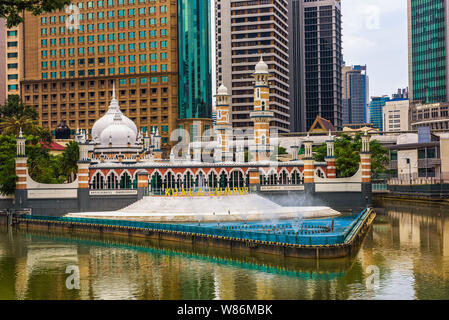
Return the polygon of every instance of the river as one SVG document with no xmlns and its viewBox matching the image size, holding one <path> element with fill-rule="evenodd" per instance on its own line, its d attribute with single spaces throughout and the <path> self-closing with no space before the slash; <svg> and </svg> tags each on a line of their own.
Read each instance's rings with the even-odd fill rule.
<svg viewBox="0 0 449 320">
<path fill-rule="evenodd" d="M 449 208 L 440 206 L 393 201 L 381 203 L 376 210 L 378 216 L 357 255 L 350 258 L 320 261 L 295 259 L 264 255 L 258 255 L 213 248 L 197 248 L 183 244 L 104 235 L 49 233 L 42 231 L 22 231 L 0 228 L 0 299 L 227 299 L 449 299 Z M 73 286 L 72 277 L 79 271 L 79 287 Z"/>
</svg>

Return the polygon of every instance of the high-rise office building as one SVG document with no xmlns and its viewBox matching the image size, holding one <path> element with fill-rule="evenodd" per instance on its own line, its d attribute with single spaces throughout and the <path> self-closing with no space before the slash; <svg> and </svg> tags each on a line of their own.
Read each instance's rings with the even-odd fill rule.
<svg viewBox="0 0 449 320">
<path fill-rule="evenodd" d="M 232 98 L 232 121 L 234 129 L 249 129 L 254 125 L 250 118 L 250 114 L 254 106 L 253 70 L 262 57 L 269 67 L 270 75 L 270 108 L 275 114 L 270 126 L 282 132 L 288 132 L 290 127 L 289 96 L 288 19 L 288 5 L 286 0 L 256 0 L 252 1 L 222 0 L 215 0 L 216 50 L 217 88 L 221 83 L 228 88 Z"/>
<path fill-rule="evenodd" d="M 409 121 L 409 117 L 410 105 L 408 99 L 400 98 L 394 98 L 386 102 L 386 103 L 383 107 L 383 132 L 389 132 L 408 131 L 410 122 Z"/>
<path fill-rule="evenodd" d="M 366 66 L 355 65 L 353 66 L 344 66 L 342 69 L 342 93 L 343 115 L 343 124 L 360 124 L 369 122 L 368 121 L 369 91 L 369 80 Z"/>
<path fill-rule="evenodd" d="M 409 99 L 409 92 L 408 87 L 406 88 L 402 88 L 404 89 L 398 88 L 397 92 L 392 94 L 392 99 Z"/>
<path fill-rule="evenodd" d="M 178 0 L 178 11 L 179 63 L 179 116 L 178 125 L 189 132 L 192 142 L 195 135 L 197 138 L 205 130 L 209 129 L 212 124 L 212 93 L 211 70 L 211 42 L 210 31 L 211 27 L 210 18 L 210 0 L 200 0 L 196 1 L 186 0 Z"/>
<path fill-rule="evenodd" d="M 90 129 L 95 121 L 106 112 L 112 93 L 112 85 L 116 83 L 118 100 L 124 114 L 134 121 L 138 127 L 148 131 L 158 127 L 161 136 L 163 149 L 167 149 L 171 131 L 179 126 L 192 129 L 193 118 L 211 118 L 212 98 L 210 79 L 210 63 L 209 22 L 205 12 L 209 7 L 208 0 L 192 2 L 185 0 L 107 0 L 91 1 L 81 0 L 75 3 L 79 23 L 74 23 L 64 11 L 49 13 L 38 16 L 26 14 L 24 25 L 24 76 L 21 89 L 23 102 L 36 107 L 39 113 L 40 124 L 53 130 L 64 119 L 72 129 Z"/>
<path fill-rule="evenodd" d="M 2 19 L 0 22 L 0 98 L 0 104 L 3 104 L 8 95 L 20 94 L 20 82 L 23 76 L 23 29 L 22 25 L 11 28 L 6 28 L 6 21 Z"/>
<path fill-rule="evenodd" d="M 447 20 L 449 16 L 449 0 L 408 0 L 408 29 L 409 85 L 409 94 L 411 102 L 416 102 L 429 103 L 449 101 L 448 70 L 449 72 L 449 54 L 448 50 L 449 24 Z"/>
<path fill-rule="evenodd" d="M 6 99 L 6 22 L 4 19 L 0 19 L 0 105 L 3 105 Z"/>
<path fill-rule="evenodd" d="M 390 100 L 390 96 L 384 96 L 380 97 L 373 97 L 371 98 L 371 102 L 369 107 L 370 119 L 370 123 L 372 123 L 374 128 L 381 130 L 383 129 L 383 107 L 385 106 L 386 102 Z"/>
<path fill-rule="evenodd" d="M 337 129 L 342 129 L 342 77 L 341 70 L 342 62 L 341 15 L 341 6 L 339 0 L 291 0 L 290 21 L 290 102 L 292 131 L 307 131 L 313 123 L 318 115 L 332 122 Z"/>
</svg>

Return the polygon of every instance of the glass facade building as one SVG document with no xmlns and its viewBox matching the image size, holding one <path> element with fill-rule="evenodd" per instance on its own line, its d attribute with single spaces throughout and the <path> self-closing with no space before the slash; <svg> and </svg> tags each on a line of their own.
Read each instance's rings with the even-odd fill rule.
<svg viewBox="0 0 449 320">
<path fill-rule="evenodd" d="M 420 101 L 424 103 L 431 103 L 447 101 L 447 62 L 446 46 L 447 36 L 447 24 L 445 20 L 448 2 L 447 0 L 408 0 L 409 55 L 409 64 L 410 92 L 412 101 Z"/>
<path fill-rule="evenodd" d="M 368 77 L 366 73 L 366 66 L 354 65 L 356 66 L 346 66 L 342 68 L 343 88 L 343 124 L 356 124 L 367 123 L 368 119 L 369 91 L 369 84 Z"/>
<path fill-rule="evenodd" d="M 383 129 L 383 107 L 385 106 L 386 102 L 390 100 L 391 99 L 387 96 L 383 96 L 385 97 L 372 97 L 372 99 L 369 107 L 370 115 L 370 123 L 372 123 L 374 128 L 381 130 Z"/>
<path fill-rule="evenodd" d="M 291 5 L 290 22 L 290 29 L 291 33 L 290 40 L 291 45 L 290 52 L 290 71 L 293 76 L 290 85 L 290 103 L 292 131 L 308 131 L 318 115 L 330 121 L 338 129 L 342 129 L 343 116 L 342 97 L 342 65 L 341 8 L 340 1 L 330 0 L 293 0 Z"/>
<path fill-rule="evenodd" d="M 78 0 L 72 4 L 78 13 L 78 23 L 65 25 L 74 17 L 64 11 L 50 12 L 37 16 L 27 12 L 24 17 L 23 32 L 23 47 L 20 51 L 23 56 L 23 76 L 20 89 L 23 101 L 37 110 L 39 115 L 39 124 L 53 131 L 65 119 L 70 128 L 90 130 L 95 122 L 107 112 L 114 82 L 117 89 L 117 96 L 122 112 L 136 123 L 137 127 L 145 132 L 157 127 L 162 137 L 162 148 L 165 152 L 171 149 L 170 134 L 177 126 L 178 112 L 178 9 L 176 1 L 124 0 L 93 1 L 87 0 Z"/>
<path fill-rule="evenodd" d="M 210 0 L 178 0 L 178 30 L 179 64 L 179 119 L 212 118 L 212 93 L 211 70 L 210 16 Z"/>
</svg>

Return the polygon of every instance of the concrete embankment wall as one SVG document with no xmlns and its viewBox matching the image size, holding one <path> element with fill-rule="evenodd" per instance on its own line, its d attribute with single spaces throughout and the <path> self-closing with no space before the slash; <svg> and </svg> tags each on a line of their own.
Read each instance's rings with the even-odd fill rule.
<svg viewBox="0 0 449 320">
<path fill-rule="evenodd" d="M 19 208 L 31 208 L 34 215 L 58 216 L 62 216 L 68 213 L 102 211 L 113 211 L 121 209 L 137 201 L 139 197 L 137 193 L 130 195 L 91 195 L 88 189 L 79 189 L 72 195 L 68 198 L 64 198 L 65 194 L 58 189 L 46 190 L 45 194 L 41 193 L 37 194 L 31 190 L 16 190 L 16 198 L 19 199 L 20 204 Z M 13 207 L 11 199 L 11 205 L 9 208 Z"/>
<path fill-rule="evenodd" d="M 31 219 L 15 218 L 13 222 L 14 227 L 22 229 L 33 228 L 47 230 L 48 232 L 55 231 L 63 231 L 68 233 L 77 232 L 91 232 L 100 234 L 104 233 L 122 235 L 152 239 L 175 241 L 201 246 L 226 248 L 230 250 L 242 250 L 251 252 L 300 258 L 318 259 L 339 258 L 354 254 L 357 252 L 371 225 L 375 217 L 375 213 L 370 211 L 361 222 L 350 239 L 343 244 L 333 245 L 294 245 L 253 240 L 229 238 L 218 236 L 213 236 L 184 232 L 178 232 L 163 230 L 156 230 L 132 227 L 108 225 L 97 225 L 89 223 L 77 223 L 65 221 L 47 221 Z"/>
</svg>

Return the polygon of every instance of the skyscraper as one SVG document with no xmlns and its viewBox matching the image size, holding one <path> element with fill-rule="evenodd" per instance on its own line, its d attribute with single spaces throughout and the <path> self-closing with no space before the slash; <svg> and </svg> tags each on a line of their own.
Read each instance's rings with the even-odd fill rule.
<svg viewBox="0 0 449 320">
<path fill-rule="evenodd" d="M 6 20 L 2 19 L 0 19 L 0 105 L 3 105 L 6 99 Z"/>
<path fill-rule="evenodd" d="M 20 94 L 20 82 L 23 76 L 23 29 L 21 25 L 11 28 L 6 28 L 6 21 L 2 19 L 0 22 L 0 84 L 0 104 L 3 104 L 8 95 Z"/>
<path fill-rule="evenodd" d="M 449 0 L 408 0 L 408 34 L 409 66 L 409 94 L 411 102 L 433 103 L 449 101 L 448 79 L 449 63 L 448 41 L 449 33 L 449 24 L 447 20 L 449 16 Z"/>
<path fill-rule="evenodd" d="M 374 128 L 381 130 L 383 129 L 383 107 L 385 106 L 386 102 L 390 100 L 390 97 L 386 96 L 381 96 L 383 97 L 373 97 L 371 98 L 371 102 L 369 107 L 370 117 L 370 123 L 372 123 Z"/>
<path fill-rule="evenodd" d="M 292 0 L 290 16 L 290 72 L 291 76 L 290 85 L 290 104 L 292 123 L 292 131 L 307 131 L 313 123 L 318 115 L 332 122 L 337 129 L 342 128 L 342 76 L 341 72 L 342 60 L 341 31 L 341 8 L 339 0 Z"/>
<path fill-rule="evenodd" d="M 223 0 L 215 0 L 216 43 L 217 87 L 223 84 L 228 88 L 232 98 L 232 121 L 234 129 L 248 129 L 253 127 L 253 123 L 250 117 L 250 113 L 253 109 L 254 97 L 253 78 L 252 74 L 255 67 L 262 57 L 269 67 L 270 77 L 270 103 L 271 109 L 274 113 L 274 117 L 271 123 L 271 127 L 277 129 L 281 132 L 288 132 L 290 127 L 289 98 L 288 26 L 287 22 L 288 16 L 288 5 L 286 0 L 274 0 L 270 1 L 260 0 L 249 1 Z"/>
<path fill-rule="evenodd" d="M 176 1 L 122 0 L 89 1 L 81 0 L 77 2 L 72 15 L 79 21 L 71 21 L 71 13 L 67 13 L 63 10 L 36 16 L 26 13 L 24 25 L 24 77 L 21 88 L 22 98 L 24 102 L 35 107 L 38 111 L 41 125 L 52 130 L 64 119 L 72 129 L 90 129 L 95 121 L 104 115 L 111 97 L 113 82 L 117 87 L 117 98 L 124 114 L 136 123 L 139 128 L 149 131 L 153 128 L 158 128 L 161 135 L 163 147 L 167 147 L 170 132 L 177 127 L 178 113 L 178 7 Z"/>
<path fill-rule="evenodd" d="M 355 65 L 353 66 L 344 66 L 342 69 L 342 92 L 343 114 L 343 124 L 360 124 L 368 122 L 369 89 L 369 79 L 367 75 L 367 70 L 366 66 Z"/>
<path fill-rule="evenodd" d="M 191 137 L 199 135 L 204 129 L 208 129 L 212 123 L 212 93 L 211 70 L 210 20 L 210 0 L 200 0 L 196 1 L 186 0 L 178 0 L 178 15 L 179 59 L 179 122 L 180 126 L 189 131 Z M 201 120 L 201 128 L 197 127 L 199 124 L 198 120 Z"/>
</svg>

